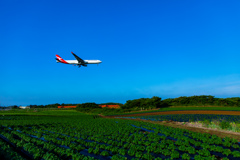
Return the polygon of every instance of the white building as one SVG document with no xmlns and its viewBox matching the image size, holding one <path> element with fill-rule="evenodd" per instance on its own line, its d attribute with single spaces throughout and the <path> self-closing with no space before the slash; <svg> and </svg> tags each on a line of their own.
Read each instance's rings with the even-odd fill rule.
<svg viewBox="0 0 240 160">
<path fill-rule="evenodd" d="M 19 106 L 20 109 L 30 109 L 30 107 L 28 106 Z"/>
</svg>

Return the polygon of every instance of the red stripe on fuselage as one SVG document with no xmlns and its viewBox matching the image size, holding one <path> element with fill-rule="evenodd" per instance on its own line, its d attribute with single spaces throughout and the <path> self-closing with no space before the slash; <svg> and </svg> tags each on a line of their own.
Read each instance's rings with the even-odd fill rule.
<svg viewBox="0 0 240 160">
<path fill-rule="evenodd" d="M 68 64 L 68 62 L 67 62 L 58 55 L 56 55 L 57 59 L 62 63 L 64 63 Z"/>
</svg>

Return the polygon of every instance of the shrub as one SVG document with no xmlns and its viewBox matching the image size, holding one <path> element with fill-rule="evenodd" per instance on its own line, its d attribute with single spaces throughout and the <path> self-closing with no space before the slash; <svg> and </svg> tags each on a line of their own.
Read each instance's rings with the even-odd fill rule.
<svg viewBox="0 0 240 160">
<path fill-rule="evenodd" d="M 222 154 L 224 155 L 228 155 L 227 156 L 232 153 L 230 149 L 224 149 Z"/>
<path fill-rule="evenodd" d="M 112 160 L 127 160 L 127 157 L 123 157 L 119 155 L 113 155 L 111 159 Z"/>
<path fill-rule="evenodd" d="M 95 148 L 89 148 L 88 151 L 88 153 L 92 153 L 94 149 Z"/>
<path fill-rule="evenodd" d="M 190 160 L 192 158 L 188 155 L 190 154 L 185 153 L 182 155 L 182 159 Z"/>
<path fill-rule="evenodd" d="M 95 154 L 99 154 L 100 153 L 100 149 L 99 148 L 95 148 L 95 150 L 93 150 L 94 155 Z"/>
<path fill-rule="evenodd" d="M 233 151 L 232 153 L 233 157 L 240 157 L 240 152 L 238 151 Z"/>
<path fill-rule="evenodd" d="M 143 156 L 144 159 L 149 160 L 153 160 L 155 158 L 149 153 L 145 153 Z"/>
<path fill-rule="evenodd" d="M 37 137 L 40 138 L 42 137 L 42 133 L 37 133 Z"/>
<path fill-rule="evenodd" d="M 54 159 L 58 159 L 58 158 L 55 154 L 51 153 L 49 153 L 47 152 L 43 157 L 44 159 L 49 160 Z"/>
<path fill-rule="evenodd" d="M 179 158 L 179 156 L 180 156 L 178 151 L 174 150 L 171 154 L 171 158 L 175 159 L 173 158 Z"/>
<path fill-rule="evenodd" d="M 120 149 L 118 153 L 122 155 L 125 155 L 126 154 L 126 150 L 122 148 L 123 149 Z"/>
<path fill-rule="evenodd" d="M 232 128 L 229 122 L 225 121 L 223 121 L 219 123 L 219 126 L 223 129 L 231 129 Z"/>
<path fill-rule="evenodd" d="M 202 122 L 205 127 L 208 127 L 211 123 L 209 119 L 206 119 Z"/>
<path fill-rule="evenodd" d="M 142 157 L 142 152 L 138 151 L 137 153 L 136 151 L 135 157 L 140 158 Z"/>
<path fill-rule="evenodd" d="M 100 106 L 95 103 L 84 103 L 82 104 L 78 104 L 76 108 L 77 111 L 84 112 L 91 112 L 95 109 L 102 109 Z"/>
<path fill-rule="evenodd" d="M 133 156 L 135 155 L 135 151 L 134 150 L 130 148 L 128 151 L 128 155 Z"/>
<path fill-rule="evenodd" d="M 100 155 L 105 156 L 109 156 L 109 153 L 106 151 L 102 151 Z"/>
</svg>

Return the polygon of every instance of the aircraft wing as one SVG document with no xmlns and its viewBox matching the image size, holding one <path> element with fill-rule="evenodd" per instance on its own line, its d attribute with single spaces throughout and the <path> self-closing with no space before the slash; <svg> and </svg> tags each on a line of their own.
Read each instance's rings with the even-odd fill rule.
<svg viewBox="0 0 240 160">
<path fill-rule="evenodd" d="M 80 64 L 84 66 L 86 66 L 86 64 L 84 60 L 83 60 L 72 52 L 71 52 L 77 60 L 79 64 Z"/>
</svg>

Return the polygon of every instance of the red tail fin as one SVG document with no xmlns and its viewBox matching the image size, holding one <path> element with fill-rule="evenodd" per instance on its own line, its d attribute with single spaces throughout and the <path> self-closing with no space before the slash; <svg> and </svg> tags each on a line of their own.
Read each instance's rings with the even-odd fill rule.
<svg viewBox="0 0 240 160">
<path fill-rule="evenodd" d="M 67 65 L 67 62 L 58 55 L 56 55 L 58 61 L 62 63 L 66 63 Z"/>
</svg>

